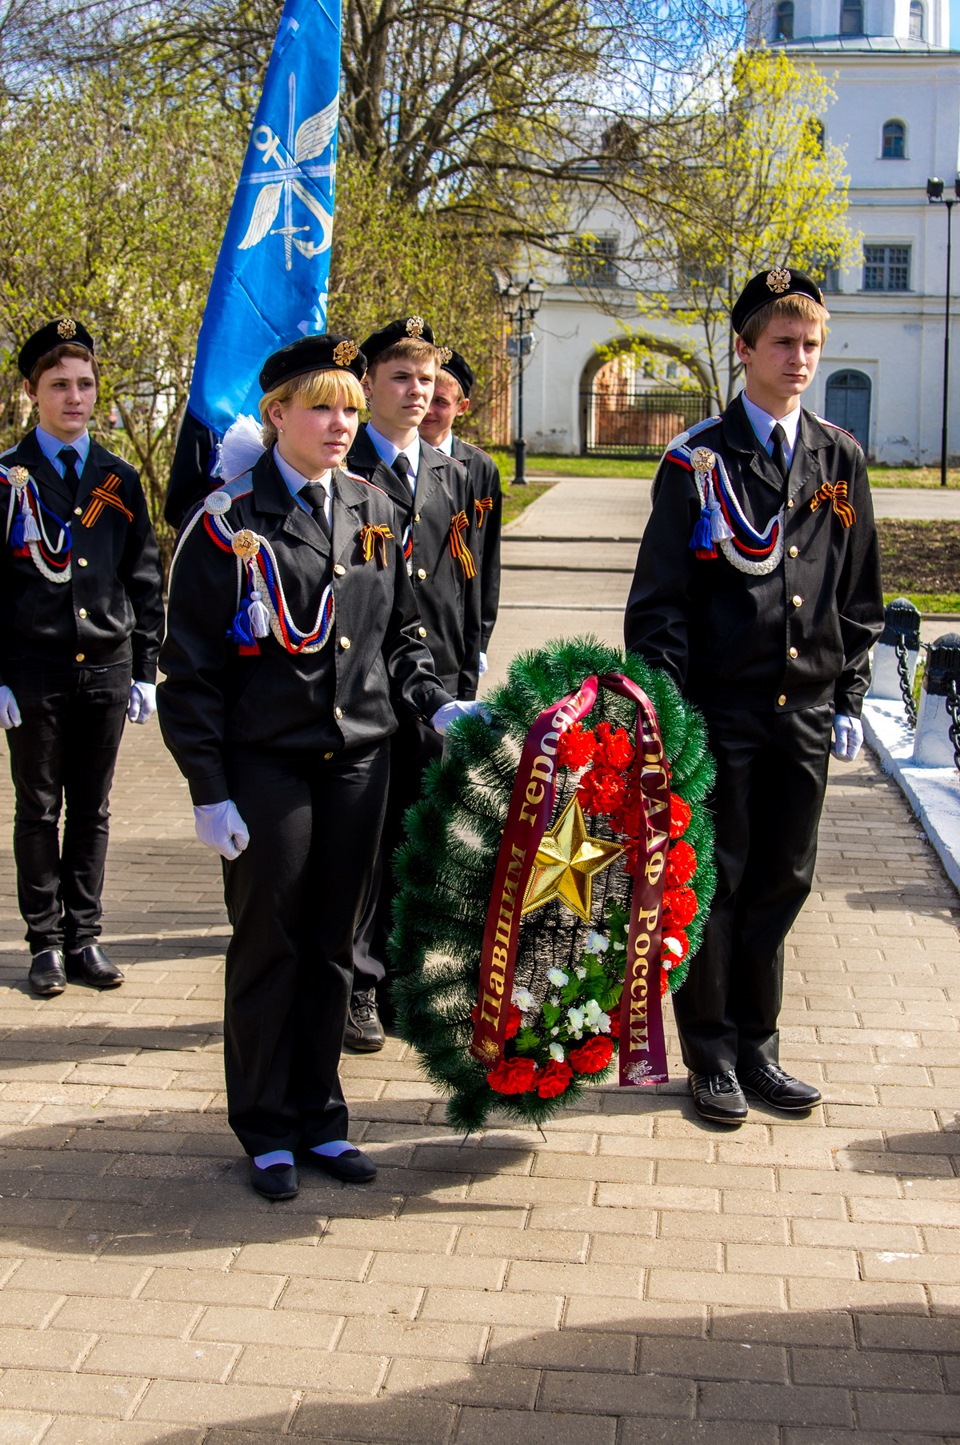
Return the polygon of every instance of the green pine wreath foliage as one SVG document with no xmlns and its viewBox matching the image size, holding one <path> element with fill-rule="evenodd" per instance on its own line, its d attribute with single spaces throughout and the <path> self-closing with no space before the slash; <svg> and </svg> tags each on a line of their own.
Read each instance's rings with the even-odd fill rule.
<svg viewBox="0 0 960 1445">
<path fill-rule="evenodd" d="M 532 1091 L 508 1096 L 494 1091 L 486 1081 L 486 1068 L 470 1054 L 484 928 L 500 843 L 522 743 L 539 713 L 576 689 L 588 675 L 620 671 L 647 692 L 656 709 L 671 776 L 671 789 L 689 804 L 693 814 L 683 838 L 695 848 L 698 866 L 690 884 L 697 894 L 698 911 L 686 930 L 691 945 L 687 957 L 667 974 L 671 989 L 681 986 L 698 948 L 715 886 L 713 819 L 703 804 L 715 777 L 702 716 L 681 695 L 669 675 L 591 636 L 549 642 L 541 649 L 518 655 L 510 665 L 507 681 L 485 699 L 493 715 L 492 727 L 479 718 L 464 718 L 447 734 L 443 756 L 428 768 L 421 800 L 406 815 L 406 839 L 393 860 L 398 886 L 390 951 L 394 974 L 393 995 L 400 1035 L 417 1049 L 427 1076 L 448 1097 L 447 1114 L 452 1127 L 466 1134 L 482 1127 L 492 1109 L 537 1126 L 581 1094 L 585 1080 L 578 1074 L 560 1097 L 544 1099 Z M 603 689 L 583 727 L 607 721 L 634 736 L 635 703 Z M 521 925 L 517 963 L 523 954 L 525 925 Z"/>
</svg>

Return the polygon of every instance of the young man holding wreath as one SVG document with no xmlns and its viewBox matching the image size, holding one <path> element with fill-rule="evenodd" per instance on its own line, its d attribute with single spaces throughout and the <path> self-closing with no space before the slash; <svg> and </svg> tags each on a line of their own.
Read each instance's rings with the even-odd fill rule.
<svg viewBox="0 0 960 1445">
<path fill-rule="evenodd" d="M 799 271 L 776 267 L 748 282 L 731 313 L 746 388 L 723 413 L 694 427 L 671 443 L 654 482 L 652 514 L 642 539 L 625 618 L 625 645 L 668 672 L 703 712 L 718 770 L 715 789 L 717 890 L 702 946 L 684 987 L 672 999 L 695 1108 L 703 1119 L 736 1126 L 747 1117 L 746 1091 L 781 1111 L 806 1111 L 820 1101 L 820 1092 L 780 1069 L 777 1022 L 782 998 L 784 941 L 811 888 L 832 731 L 834 756 L 852 762 L 862 744 L 861 709 L 869 678 L 868 652 L 884 625 L 878 549 L 864 455 L 855 438 L 800 406 L 820 359 L 828 315 L 817 283 Z"/>
</svg>

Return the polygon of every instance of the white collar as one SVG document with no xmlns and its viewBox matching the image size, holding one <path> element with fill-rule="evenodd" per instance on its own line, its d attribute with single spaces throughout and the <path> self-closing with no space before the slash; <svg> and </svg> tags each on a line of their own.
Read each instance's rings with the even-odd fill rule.
<svg viewBox="0 0 960 1445">
<path fill-rule="evenodd" d="M 323 485 L 329 498 L 332 476 L 332 471 L 328 469 L 315 478 L 309 478 L 303 475 L 281 456 L 279 449 L 275 444 L 273 451 L 273 459 L 289 491 L 294 495 L 298 495 L 305 484 L 315 481 Z"/>
<path fill-rule="evenodd" d="M 392 468 L 396 459 L 402 452 L 407 458 L 409 465 L 409 475 L 413 485 L 419 469 L 420 451 L 420 435 L 415 433 L 414 440 L 407 446 L 401 448 L 380 434 L 371 423 L 367 422 L 366 431 L 377 453 L 384 462 Z"/>
<path fill-rule="evenodd" d="M 798 407 L 781 418 L 775 418 L 749 399 L 744 391 L 742 395 L 742 402 L 748 418 L 755 433 L 768 454 L 772 454 L 771 432 L 778 423 L 782 428 L 785 436 L 784 447 L 785 461 L 790 462 L 796 445 L 802 407 Z"/>
</svg>

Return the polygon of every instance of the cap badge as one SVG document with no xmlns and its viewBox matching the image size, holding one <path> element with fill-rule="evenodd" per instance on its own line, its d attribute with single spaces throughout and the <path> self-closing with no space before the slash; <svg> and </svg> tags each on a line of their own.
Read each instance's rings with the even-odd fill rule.
<svg viewBox="0 0 960 1445">
<path fill-rule="evenodd" d="M 407 319 L 405 328 L 407 336 L 411 338 L 418 338 L 422 336 L 425 324 L 423 318 L 419 316 L 413 316 Z"/>
<path fill-rule="evenodd" d="M 452 349 L 446 346 L 442 346 L 438 348 L 440 361 L 440 365 L 445 365 L 452 359 L 453 353 Z"/>
<path fill-rule="evenodd" d="M 791 283 L 791 274 L 789 270 L 779 267 L 771 270 L 766 277 L 766 284 L 769 290 L 779 295 L 787 291 Z"/>
<path fill-rule="evenodd" d="M 333 350 L 333 359 L 336 365 L 342 367 L 347 367 L 359 355 L 359 348 L 353 340 L 346 340 L 338 343 Z"/>
<path fill-rule="evenodd" d="M 699 447 L 692 453 L 691 460 L 692 465 L 695 471 L 700 472 L 712 472 L 716 462 L 715 454 L 708 448 L 703 447 Z"/>
<path fill-rule="evenodd" d="M 59 336 L 65 340 L 69 340 L 76 336 L 77 328 L 75 321 L 70 318 L 65 317 L 60 319 L 57 325 L 57 332 Z"/>
<path fill-rule="evenodd" d="M 7 480 L 14 489 L 21 492 L 27 485 L 30 479 L 30 475 L 28 469 L 21 465 L 15 465 L 9 469 L 7 476 Z"/>
<path fill-rule="evenodd" d="M 241 529 L 232 538 L 232 549 L 236 556 L 242 560 L 248 561 L 256 557 L 260 549 L 260 540 L 256 533 L 249 529 Z"/>
</svg>

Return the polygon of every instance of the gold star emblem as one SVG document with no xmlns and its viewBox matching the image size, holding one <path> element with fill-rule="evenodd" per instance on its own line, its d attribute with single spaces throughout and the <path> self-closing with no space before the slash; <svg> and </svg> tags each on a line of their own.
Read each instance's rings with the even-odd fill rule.
<svg viewBox="0 0 960 1445">
<path fill-rule="evenodd" d="M 613 863 L 624 851 L 622 846 L 591 837 L 588 833 L 585 817 L 578 799 L 575 795 L 564 809 L 552 828 L 544 833 L 536 855 L 534 868 L 527 886 L 521 912 L 525 915 L 541 907 L 556 898 L 584 921 L 591 922 L 593 877 Z"/>
</svg>

